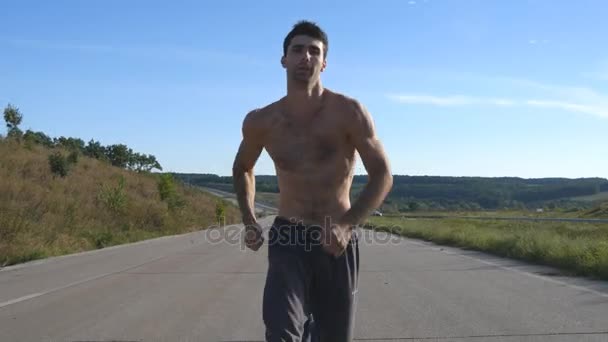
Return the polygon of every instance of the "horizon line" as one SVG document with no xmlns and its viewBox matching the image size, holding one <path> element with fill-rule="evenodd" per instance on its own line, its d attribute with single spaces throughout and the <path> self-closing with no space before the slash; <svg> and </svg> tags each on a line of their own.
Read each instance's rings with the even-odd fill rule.
<svg viewBox="0 0 608 342">
<path fill-rule="evenodd" d="M 600 179 L 608 181 L 608 177 L 594 176 L 569 177 L 563 176 L 554 176 L 534 177 L 512 176 L 473 176 L 467 175 L 463 176 L 443 175 L 419 175 L 397 174 L 395 173 L 391 176 L 406 177 L 432 177 L 455 178 L 505 178 L 526 179 L 530 180 L 537 179 L 574 179 L 572 180 L 581 179 Z M 214 173 L 210 173 L 182 172 L 168 171 L 166 172 L 154 172 L 157 173 L 163 173 L 199 175 L 212 175 L 220 177 L 232 177 L 232 175 L 221 175 Z M 277 177 L 277 174 L 257 174 L 253 177 Z M 353 174 L 353 176 L 370 176 L 364 173 L 365 174 Z"/>
</svg>

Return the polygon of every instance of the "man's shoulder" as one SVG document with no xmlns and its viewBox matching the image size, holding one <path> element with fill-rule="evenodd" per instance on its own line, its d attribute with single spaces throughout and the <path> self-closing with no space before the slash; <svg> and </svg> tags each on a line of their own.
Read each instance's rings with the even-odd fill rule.
<svg viewBox="0 0 608 342">
<path fill-rule="evenodd" d="M 262 121 L 267 118 L 271 116 L 275 113 L 280 100 L 275 101 L 260 107 L 257 107 L 251 110 L 246 114 L 245 119 L 246 122 L 252 122 L 254 123 Z"/>
<path fill-rule="evenodd" d="M 331 94 L 334 103 L 342 109 L 347 115 L 351 116 L 351 119 L 362 115 L 366 115 L 367 111 L 365 107 L 360 100 L 351 95 L 345 94 L 347 93 L 342 93 L 331 90 Z"/>
<path fill-rule="evenodd" d="M 269 104 L 263 107 L 259 107 L 252 109 L 247 113 L 243 119 L 243 125 L 245 128 L 258 129 L 263 128 L 268 120 L 268 118 L 272 115 L 273 111 L 273 104 Z"/>
</svg>

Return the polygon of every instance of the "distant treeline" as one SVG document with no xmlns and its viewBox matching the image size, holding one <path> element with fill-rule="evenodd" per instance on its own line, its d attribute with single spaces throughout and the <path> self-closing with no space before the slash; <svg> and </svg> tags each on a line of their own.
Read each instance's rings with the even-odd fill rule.
<svg viewBox="0 0 608 342">
<path fill-rule="evenodd" d="M 477 177 L 408 176 L 402 175 L 394 175 L 394 185 L 385 202 L 385 206 L 395 211 L 407 211 L 423 209 L 467 209 L 474 210 L 483 209 L 516 208 L 521 209 L 546 206 L 572 206 L 571 197 L 593 195 L 603 191 L 608 191 L 608 180 L 603 178 L 582 178 L 578 179 L 558 178 L 549 178 L 527 179 L 515 177 L 499 177 L 495 178 Z M 173 175 L 188 184 L 212 187 L 232 192 L 232 177 L 212 174 L 181 174 L 177 173 Z M 279 192 L 276 176 L 268 175 L 256 175 L 256 191 L 267 192 Z M 353 180 L 352 193 L 355 197 L 368 180 L 368 175 L 356 175 Z"/>
<path fill-rule="evenodd" d="M 551 178 L 526 179 L 514 177 L 487 178 L 483 177 L 447 177 L 425 176 L 394 176 L 394 185 L 389 196 L 390 200 L 411 201 L 420 200 L 434 202 L 442 206 L 453 206 L 455 202 L 463 203 L 463 209 L 478 209 L 519 208 L 542 206 L 553 200 L 553 205 L 559 205 L 571 197 L 593 195 L 603 191 L 608 191 L 608 180 L 601 178 L 583 178 L 579 179 Z"/>
<path fill-rule="evenodd" d="M 92 139 L 86 144 L 82 139 L 78 138 L 66 137 L 52 138 L 41 132 L 32 131 L 28 129 L 24 133 L 19 127 L 23 117 L 18 108 L 8 104 L 4 111 L 4 117 L 7 129 L 7 139 L 12 139 L 24 142 L 26 146 L 36 144 L 51 148 L 64 148 L 74 152 L 80 153 L 86 156 L 107 162 L 114 166 L 136 171 L 149 171 L 156 169 L 162 171 L 162 167 L 154 155 L 137 153 L 127 146 L 123 144 L 115 144 L 107 146 L 103 146 L 99 142 Z"/>
</svg>

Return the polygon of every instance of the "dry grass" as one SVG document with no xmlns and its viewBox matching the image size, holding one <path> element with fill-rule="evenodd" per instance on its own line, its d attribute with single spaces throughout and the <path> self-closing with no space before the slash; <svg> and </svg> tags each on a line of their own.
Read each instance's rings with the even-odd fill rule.
<svg viewBox="0 0 608 342">
<path fill-rule="evenodd" d="M 215 224 L 216 198 L 193 188 L 186 188 L 176 183 L 176 194 L 185 204 L 179 208 L 171 208 L 165 201 L 161 201 L 158 191 L 158 174 L 140 174 L 111 166 L 95 159 L 80 156 L 78 163 L 73 167 L 67 177 L 63 178 L 53 175 L 49 169 L 48 156 L 54 151 L 40 146 L 28 146 L 7 141 L 0 141 L 0 267 L 39 258 L 76 252 L 166 235 L 183 233 L 203 229 Z M 237 208 L 228 204 L 226 208 L 226 223 L 237 223 L 240 217 Z M 120 179 L 124 179 L 124 188 L 119 190 Z M 118 200 L 109 203 L 108 198 Z"/>
</svg>

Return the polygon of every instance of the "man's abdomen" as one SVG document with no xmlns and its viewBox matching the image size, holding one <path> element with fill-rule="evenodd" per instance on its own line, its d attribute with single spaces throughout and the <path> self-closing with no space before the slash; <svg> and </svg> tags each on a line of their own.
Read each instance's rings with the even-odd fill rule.
<svg viewBox="0 0 608 342">
<path fill-rule="evenodd" d="M 327 185 L 317 186 L 310 184 L 290 184 L 286 188 L 284 184 L 281 188 L 279 206 L 279 215 L 297 221 L 301 221 L 306 224 L 325 224 L 329 219 L 334 221 L 339 218 L 350 208 L 349 189 L 342 186 L 327 187 Z"/>
</svg>

